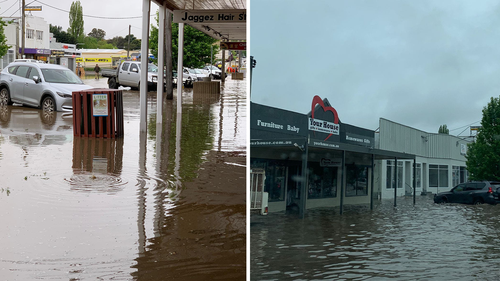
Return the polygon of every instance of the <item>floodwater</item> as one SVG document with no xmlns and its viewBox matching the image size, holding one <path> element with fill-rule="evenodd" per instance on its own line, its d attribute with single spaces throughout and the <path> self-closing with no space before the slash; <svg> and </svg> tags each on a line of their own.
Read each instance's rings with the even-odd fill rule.
<svg viewBox="0 0 500 281">
<path fill-rule="evenodd" d="M 148 133 L 140 133 L 139 95 L 138 91 L 123 90 L 125 136 L 117 139 L 101 139 L 73 137 L 72 116 L 64 113 L 46 114 L 37 109 L 18 106 L 0 108 L 0 280 L 244 280 L 246 269 L 246 214 L 245 210 L 246 160 L 246 81 L 236 81 L 229 78 L 221 94 L 214 96 L 193 94 L 192 89 L 183 89 L 182 117 L 177 116 L 176 99 L 164 102 L 163 125 L 156 125 L 156 92 L 148 93 Z M 98 88 L 106 88 L 106 79 L 86 79 L 85 83 Z"/>
<path fill-rule="evenodd" d="M 297 214 L 270 214 L 266 217 L 262 216 L 251 216 L 251 241 L 250 246 L 251 258 L 250 271 L 252 280 L 446 280 L 499 280 L 500 270 L 497 265 L 500 258 L 500 205 L 481 205 L 477 206 L 453 204 L 446 205 L 434 204 L 430 196 L 418 196 L 414 207 L 412 198 L 399 198 L 395 209 L 392 200 L 383 200 L 375 205 L 374 209 L 370 210 L 369 206 L 346 206 L 343 215 L 339 215 L 338 209 L 324 209 L 308 210 L 304 219 L 299 219 Z"/>
</svg>

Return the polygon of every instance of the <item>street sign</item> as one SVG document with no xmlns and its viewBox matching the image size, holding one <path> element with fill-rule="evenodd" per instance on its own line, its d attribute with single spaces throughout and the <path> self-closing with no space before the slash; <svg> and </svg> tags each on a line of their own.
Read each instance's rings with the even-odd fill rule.
<svg viewBox="0 0 500 281">
<path fill-rule="evenodd" d="M 221 50 L 246 50 L 246 42 L 221 42 L 220 45 Z"/>
<path fill-rule="evenodd" d="M 174 14 L 173 21 L 175 23 L 185 23 L 189 24 L 196 23 L 231 23 L 246 22 L 246 10 L 241 10 L 173 10 L 173 16 Z"/>
<path fill-rule="evenodd" d="M 25 11 L 42 11 L 42 6 L 25 6 Z"/>
</svg>

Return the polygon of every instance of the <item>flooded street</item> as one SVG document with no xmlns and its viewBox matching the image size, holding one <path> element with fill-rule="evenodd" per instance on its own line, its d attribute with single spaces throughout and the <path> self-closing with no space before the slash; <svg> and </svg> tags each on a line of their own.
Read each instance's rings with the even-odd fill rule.
<svg viewBox="0 0 500 281">
<path fill-rule="evenodd" d="M 496 263 L 500 257 L 500 205 L 461 205 L 457 204 L 443 205 L 433 204 L 432 197 L 418 196 L 414 207 L 412 198 L 398 198 L 398 206 L 394 209 L 392 200 L 384 200 L 376 204 L 372 212 L 369 207 L 347 206 L 343 215 L 338 215 L 338 209 L 324 209 L 308 210 L 305 219 L 299 219 L 297 214 L 273 214 L 251 217 L 251 280 L 258 280 L 465 280 L 497 280 L 500 276 Z"/>
<path fill-rule="evenodd" d="M 182 118 L 178 118 L 176 111 L 176 97 L 171 101 L 164 101 L 163 124 L 156 125 L 156 92 L 148 92 L 148 134 L 141 134 L 139 128 L 139 95 L 137 91 L 123 90 L 125 136 L 117 139 L 101 139 L 73 137 L 72 116 L 64 113 L 43 114 L 41 110 L 17 106 L 11 106 L 0 109 L 0 257 L 0 280 L 244 280 L 246 268 L 246 215 L 245 210 L 246 186 L 246 82 L 228 79 L 220 96 L 196 95 L 191 87 L 183 90 Z M 84 83 L 100 88 L 107 88 L 106 79 L 87 79 Z"/>
</svg>

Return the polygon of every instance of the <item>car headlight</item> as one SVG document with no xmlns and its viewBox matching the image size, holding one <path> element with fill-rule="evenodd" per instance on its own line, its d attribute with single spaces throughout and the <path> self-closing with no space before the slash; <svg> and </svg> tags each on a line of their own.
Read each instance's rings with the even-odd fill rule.
<svg viewBox="0 0 500 281">
<path fill-rule="evenodd" d="M 71 98 L 72 96 L 72 94 L 70 94 L 59 92 L 57 92 L 55 93 L 61 97 L 66 98 Z"/>
</svg>

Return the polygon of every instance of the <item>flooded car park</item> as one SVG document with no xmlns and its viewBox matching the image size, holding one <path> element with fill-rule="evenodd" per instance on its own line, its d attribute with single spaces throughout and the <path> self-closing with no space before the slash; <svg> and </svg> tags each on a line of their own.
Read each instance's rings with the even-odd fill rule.
<svg viewBox="0 0 500 281">
<path fill-rule="evenodd" d="M 72 117 L 60 112 L 45 116 L 41 110 L 15 106 L 3 107 L 0 111 L 0 214 L 0 276 L 6 280 L 175 280 L 244 279 L 246 268 L 245 202 L 246 166 L 246 81 L 227 80 L 220 95 L 210 96 L 194 94 L 192 89 L 183 89 L 182 119 L 176 117 L 176 100 L 164 100 L 163 124 L 156 124 L 156 92 L 148 92 L 148 131 L 141 134 L 139 128 L 139 92 L 123 89 L 125 134 L 123 138 L 103 139 L 73 137 Z M 97 88 L 107 88 L 105 79 L 86 79 L 85 83 Z"/>
<path fill-rule="evenodd" d="M 373 211 L 367 206 L 347 206 L 343 215 L 339 215 L 338 208 L 308 210 L 303 220 L 297 214 L 272 213 L 267 216 L 252 216 L 251 221 L 250 264 L 251 280 L 460 280 L 497 280 L 500 274 L 493 264 L 500 256 L 500 240 L 498 236 L 500 229 L 500 207 L 492 205 L 434 204 L 431 196 L 418 196 L 414 206 L 412 197 L 398 199 L 398 206 L 394 209 L 392 200 L 385 199 L 377 202 Z"/>
</svg>

